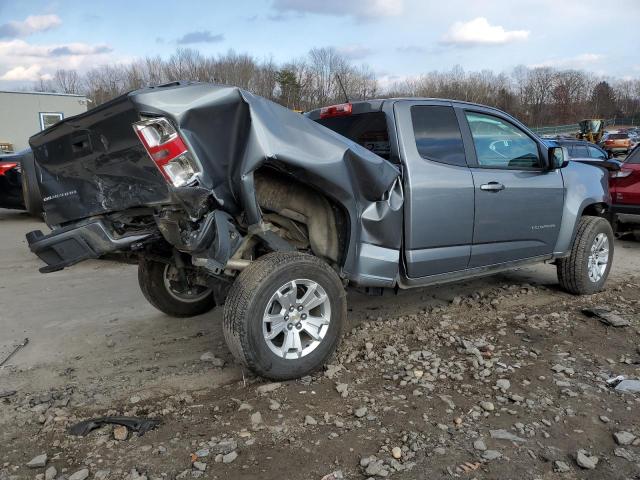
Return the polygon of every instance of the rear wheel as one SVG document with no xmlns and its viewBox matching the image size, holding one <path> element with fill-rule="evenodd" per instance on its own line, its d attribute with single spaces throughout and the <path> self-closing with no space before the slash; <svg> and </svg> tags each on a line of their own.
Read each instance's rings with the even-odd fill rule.
<svg viewBox="0 0 640 480">
<path fill-rule="evenodd" d="M 614 235 L 610 224 L 605 218 L 590 216 L 584 216 L 580 219 L 570 256 L 559 260 L 557 264 L 558 279 L 563 289 L 574 294 L 592 294 L 601 291 L 608 277 L 612 264 L 614 248 Z"/>
<path fill-rule="evenodd" d="M 190 317 L 205 313 L 209 311 L 216 306 L 213 290 L 209 287 L 196 283 L 191 272 L 180 272 L 175 265 L 142 259 L 139 264 L 138 277 L 140 287 L 144 296 L 155 308 L 168 315 L 175 317 Z"/>
<path fill-rule="evenodd" d="M 245 366 L 257 374 L 271 379 L 282 380 L 297 378 L 309 374 L 323 365 L 334 352 L 339 342 L 346 317 L 346 294 L 339 277 L 326 263 L 313 256 L 300 253 L 271 253 L 255 261 L 242 271 L 231 288 L 227 297 L 224 314 L 224 332 L 227 343 L 234 356 Z"/>
<path fill-rule="evenodd" d="M 42 212 L 43 210 L 41 197 L 37 182 L 34 159 L 32 155 L 25 155 L 22 160 L 21 164 L 22 170 L 21 175 L 22 191 L 25 208 L 30 215 L 37 218 L 42 218 Z"/>
</svg>

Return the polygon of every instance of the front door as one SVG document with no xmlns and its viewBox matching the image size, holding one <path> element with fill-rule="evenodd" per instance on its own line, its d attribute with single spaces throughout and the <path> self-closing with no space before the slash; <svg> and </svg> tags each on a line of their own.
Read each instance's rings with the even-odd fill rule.
<svg viewBox="0 0 640 480">
<path fill-rule="evenodd" d="M 508 118 L 491 111 L 464 109 L 465 127 L 465 134 L 471 137 L 474 147 L 474 158 L 470 160 L 475 189 L 475 212 L 473 241 L 469 268 L 493 265 L 551 254 L 554 249 L 561 223 L 564 199 L 564 188 L 562 176 L 559 170 L 547 171 L 544 167 L 540 150 L 545 147 Z"/>
</svg>

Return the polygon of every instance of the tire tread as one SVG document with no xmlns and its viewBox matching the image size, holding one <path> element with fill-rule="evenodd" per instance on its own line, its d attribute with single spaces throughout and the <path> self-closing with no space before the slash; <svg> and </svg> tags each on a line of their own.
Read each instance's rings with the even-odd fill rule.
<svg viewBox="0 0 640 480">
<path fill-rule="evenodd" d="M 605 224 L 609 225 L 605 219 L 595 216 L 582 216 L 579 222 L 569 256 L 558 260 L 557 267 L 557 273 L 559 282 L 562 288 L 568 292 L 577 295 L 594 293 L 599 290 L 592 285 L 589 281 L 586 273 L 587 263 L 587 257 L 591 248 L 590 241 L 591 234 L 598 230 L 599 226 Z M 610 249 L 613 250 L 613 243 L 610 241 Z M 611 233 L 610 238 L 613 238 Z"/>
<path fill-rule="evenodd" d="M 293 264 L 310 263 L 324 270 L 340 282 L 339 278 L 333 269 L 323 261 L 311 255 L 299 252 L 272 252 L 254 261 L 239 274 L 229 291 L 225 304 L 223 319 L 223 330 L 225 339 L 229 349 L 236 359 L 246 368 L 263 376 L 276 380 L 291 379 L 290 375 L 276 373 L 271 371 L 267 372 L 259 363 L 249 343 L 249 334 L 245 317 L 256 297 L 258 289 L 268 276 Z M 342 301 L 344 308 L 340 313 L 346 319 L 346 301 Z M 338 332 L 336 346 L 340 339 L 341 332 Z M 343 295 L 347 294 L 342 289 Z"/>
</svg>

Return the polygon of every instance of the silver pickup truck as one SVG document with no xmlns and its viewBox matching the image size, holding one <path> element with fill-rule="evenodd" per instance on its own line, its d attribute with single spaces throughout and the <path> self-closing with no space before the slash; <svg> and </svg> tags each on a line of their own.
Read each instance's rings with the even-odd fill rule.
<svg viewBox="0 0 640 480">
<path fill-rule="evenodd" d="M 610 200 L 605 169 L 569 161 L 564 147 L 546 144 L 512 116 L 491 107 L 439 99 L 402 98 L 361 101 L 326 107 L 301 115 L 241 89 L 211 84 L 178 82 L 135 91 L 49 128 L 30 138 L 46 220 L 52 232 L 31 231 L 27 236 L 30 249 L 46 263 L 41 272 L 53 272 L 86 259 L 106 257 L 138 262 L 140 289 L 152 305 L 169 316 L 184 317 L 200 315 L 224 303 L 224 333 L 230 350 L 245 367 L 272 380 L 301 377 L 322 366 L 336 349 L 347 317 L 346 287 L 381 295 L 384 289 L 419 287 L 485 275 L 534 262 L 555 263 L 562 288 L 576 295 L 601 291 L 611 268 L 614 244 L 608 213 Z"/>
</svg>

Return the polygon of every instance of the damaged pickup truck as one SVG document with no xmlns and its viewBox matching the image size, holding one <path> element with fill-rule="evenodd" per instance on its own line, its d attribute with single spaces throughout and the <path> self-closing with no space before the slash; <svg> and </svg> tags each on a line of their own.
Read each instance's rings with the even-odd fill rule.
<svg viewBox="0 0 640 480">
<path fill-rule="evenodd" d="M 135 91 L 77 116 L 68 118 L 31 138 L 49 235 L 36 230 L 26 235 L 31 250 L 46 263 L 41 272 L 53 272 L 84 260 L 105 257 L 138 260 L 141 291 L 152 305 L 169 316 L 184 317 L 200 315 L 224 303 L 224 333 L 230 350 L 241 363 L 258 374 L 277 380 L 303 376 L 323 365 L 336 348 L 346 321 L 346 286 L 356 287 L 370 294 L 382 294 L 384 289 L 417 287 L 479 276 L 535 262 L 556 263 L 560 285 L 573 294 L 590 294 L 602 289 L 612 264 L 613 235 L 607 218 L 610 200 L 605 170 L 569 161 L 563 147 L 549 146 L 512 117 L 496 109 L 462 102 L 431 99 L 383 99 L 334 105 L 301 115 L 236 87 L 178 82 Z"/>
</svg>

